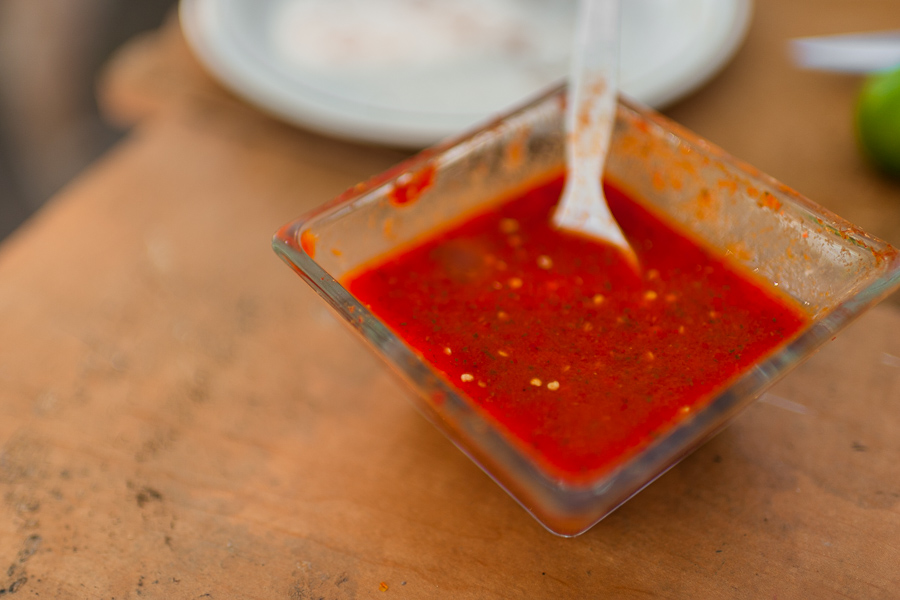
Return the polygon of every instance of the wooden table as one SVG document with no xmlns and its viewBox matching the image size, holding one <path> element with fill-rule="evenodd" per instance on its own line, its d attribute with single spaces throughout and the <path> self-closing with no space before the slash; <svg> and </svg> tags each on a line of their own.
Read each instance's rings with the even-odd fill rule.
<svg viewBox="0 0 900 600">
<path fill-rule="evenodd" d="M 26 597 L 63 598 L 584 598 L 897 598 L 900 590 L 900 311 L 889 302 L 866 315 L 741 416 L 733 425 L 585 535 L 571 540 L 551 536 L 415 412 L 389 374 L 272 253 L 269 238 L 278 226 L 401 158 L 403 153 L 330 140 L 277 123 L 222 91 L 193 61 L 175 23 L 122 49 L 99 88 L 106 113 L 135 127 L 129 139 L 76 180 L 0 249 L 0 589 Z M 892 1 L 759 0 L 749 39 L 731 66 L 706 88 L 668 111 L 672 116 L 880 236 L 900 244 L 900 187 L 866 168 L 853 147 L 849 116 L 857 79 L 793 71 L 783 50 L 788 36 L 888 27 L 897 16 Z"/>
</svg>

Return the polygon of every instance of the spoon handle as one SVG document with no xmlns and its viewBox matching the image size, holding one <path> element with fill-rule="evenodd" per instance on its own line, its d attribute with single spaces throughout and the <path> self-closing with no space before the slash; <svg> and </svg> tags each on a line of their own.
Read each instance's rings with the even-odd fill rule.
<svg viewBox="0 0 900 600">
<path fill-rule="evenodd" d="M 582 0 L 579 4 L 579 11 L 575 34 L 575 43 L 570 68 L 570 83 L 567 100 L 571 109 L 566 112 L 566 133 L 572 138 L 567 146 L 567 159 L 570 165 L 590 160 L 590 164 L 579 164 L 585 170 L 584 175 L 601 177 L 608 149 L 616 111 L 618 74 L 619 0 Z M 598 156 L 602 159 L 598 162 L 590 158 Z"/>
<path fill-rule="evenodd" d="M 601 180 L 615 122 L 617 103 L 618 37 L 619 30 L 618 15 L 619 0 L 581 0 L 574 43 L 565 116 L 567 176 L 562 196 L 551 220 L 555 227 L 607 242 L 620 249 L 624 257 L 637 267 L 637 258 L 610 211 L 604 195 Z"/>
</svg>

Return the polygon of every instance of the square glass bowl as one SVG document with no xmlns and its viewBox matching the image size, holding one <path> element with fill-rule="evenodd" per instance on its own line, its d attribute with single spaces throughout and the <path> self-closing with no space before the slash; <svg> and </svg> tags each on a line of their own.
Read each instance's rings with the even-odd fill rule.
<svg viewBox="0 0 900 600">
<path fill-rule="evenodd" d="M 469 134 L 427 150 L 279 229 L 273 241 L 275 250 L 412 389 L 414 401 L 423 414 L 549 530 L 566 537 L 584 532 L 704 442 L 778 379 L 900 284 L 900 258 L 896 250 L 662 117 L 625 99 L 620 102 L 606 176 L 618 187 L 708 249 L 796 301 L 810 317 L 810 325 L 753 366 L 702 406 L 666 431 L 641 450 L 589 480 L 569 481 L 552 474 L 517 446 L 460 391 L 355 298 L 339 282 L 348 272 L 485 210 L 509 197 L 511 193 L 561 172 L 564 162 L 564 91 L 559 88 Z"/>
</svg>

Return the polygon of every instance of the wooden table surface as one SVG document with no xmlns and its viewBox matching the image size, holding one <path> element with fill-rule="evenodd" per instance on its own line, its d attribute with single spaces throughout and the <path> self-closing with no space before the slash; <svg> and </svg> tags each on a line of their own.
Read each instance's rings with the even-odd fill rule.
<svg viewBox="0 0 900 600">
<path fill-rule="evenodd" d="M 329 140 L 279 123 L 225 93 L 196 65 L 174 21 L 159 32 L 128 44 L 111 63 L 99 91 L 107 115 L 135 126 L 128 139 L 81 176 L 0 248 L 0 593 L 49 598 L 584 598 L 897 598 L 900 590 L 900 316 L 894 299 L 868 313 L 738 418 L 734 424 L 585 535 L 558 539 L 544 530 L 416 413 L 390 375 L 270 250 L 270 236 L 278 226 L 405 156 L 400 152 Z M 667 111 L 671 116 L 881 237 L 900 244 L 900 186 L 870 171 L 855 151 L 849 119 L 857 78 L 796 72 L 783 51 L 788 37 L 898 26 L 894 0 L 758 0 L 750 37 L 732 64 L 706 88 Z"/>
</svg>

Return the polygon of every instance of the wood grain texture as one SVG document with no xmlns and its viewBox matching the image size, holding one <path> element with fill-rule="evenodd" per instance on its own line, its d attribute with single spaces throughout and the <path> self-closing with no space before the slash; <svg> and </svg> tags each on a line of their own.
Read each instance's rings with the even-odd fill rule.
<svg viewBox="0 0 900 600">
<path fill-rule="evenodd" d="M 125 49 L 107 73 L 102 98 L 109 111 L 137 125 L 131 137 L 42 210 L 0 248 L 0 489 L 0 588 L 27 597 L 82 598 L 684 598 L 895 598 L 900 585 L 900 314 L 887 305 L 871 311 L 746 412 L 734 424 L 585 535 L 569 540 L 551 536 L 415 412 L 389 374 L 270 250 L 269 240 L 276 227 L 403 157 L 401 153 L 329 140 L 279 124 L 225 94 L 193 63 L 174 25 Z"/>
</svg>

